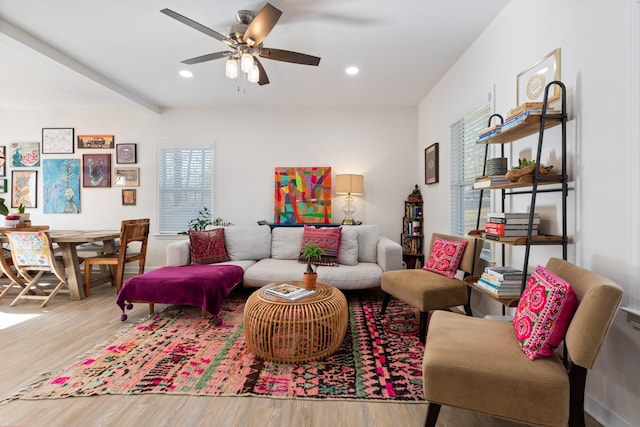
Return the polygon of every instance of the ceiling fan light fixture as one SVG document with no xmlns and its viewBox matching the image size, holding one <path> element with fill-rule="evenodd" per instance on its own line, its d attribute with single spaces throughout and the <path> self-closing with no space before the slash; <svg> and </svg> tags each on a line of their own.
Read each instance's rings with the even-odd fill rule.
<svg viewBox="0 0 640 427">
<path fill-rule="evenodd" d="M 254 65 L 254 61 L 253 56 L 252 54 L 248 52 L 244 52 L 242 55 L 241 60 L 241 70 L 246 73 L 250 73 L 249 72 Z"/>
<path fill-rule="evenodd" d="M 238 62 L 236 58 L 235 57 L 231 57 L 227 59 L 227 60 L 225 68 L 225 74 L 227 78 L 234 79 L 238 77 Z"/>
<path fill-rule="evenodd" d="M 250 83 L 257 83 L 259 80 L 259 71 L 258 66 L 254 64 L 250 70 L 248 74 L 247 78 Z"/>
</svg>

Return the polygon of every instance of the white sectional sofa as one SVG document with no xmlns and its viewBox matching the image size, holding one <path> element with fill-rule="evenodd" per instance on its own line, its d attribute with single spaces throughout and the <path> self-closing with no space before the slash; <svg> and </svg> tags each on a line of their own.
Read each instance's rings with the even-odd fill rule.
<svg viewBox="0 0 640 427">
<path fill-rule="evenodd" d="M 244 269 L 243 284 L 247 287 L 260 287 L 275 281 L 287 281 L 302 280 L 306 265 L 297 261 L 303 239 L 303 227 L 277 227 L 272 228 L 268 225 L 247 226 L 227 226 L 224 233 L 226 250 L 231 260 L 219 264 L 231 264 L 240 266 Z M 340 246 L 338 256 L 338 266 L 321 266 L 317 268 L 318 280 L 344 290 L 380 287 L 382 272 L 401 269 L 402 259 L 402 250 L 400 245 L 388 238 L 379 235 L 377 225 L 356 225 L 354 226 L 342 226 Z M 190 265 L 190 243 L 187 239 L 170 243 L 167 248 L 166 261 L 168 266 Z"/>
</svg>

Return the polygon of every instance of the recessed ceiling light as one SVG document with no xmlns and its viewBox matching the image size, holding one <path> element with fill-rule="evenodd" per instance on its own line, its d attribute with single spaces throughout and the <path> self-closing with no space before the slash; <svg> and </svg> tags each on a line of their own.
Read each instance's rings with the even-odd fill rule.
<svg viewBox="0 0 640 427">
<path fill-rule="evenodd" d="M 354 66 L 350 66 L 345 69 L 347 70 L 345 70 L 348 75 L 356 75 L 360 72 L 359 71 L 358 67 Z"/>
<path fill-rule="evenodd" d="M 179 72 L 180 76 L 184 77 L 185 78 L 189 78 L 193 77 L 193 73 L 191 71 L 187 70 L 180 70 Z"/>
</svg>

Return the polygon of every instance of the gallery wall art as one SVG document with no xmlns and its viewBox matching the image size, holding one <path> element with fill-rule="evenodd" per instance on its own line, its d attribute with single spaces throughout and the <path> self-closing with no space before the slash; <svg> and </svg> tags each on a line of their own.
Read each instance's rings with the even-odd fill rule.
<svg viewBox="0 0 640 427">
<path fill-rule="evenodd" d="M 40 142 L 19 142 L 10 144 L 11 154 L 11 167 L 40 167 Z"/>
<path fill-rule="evenodd" d="M 279 224 L 324 223 L 331 223 L 331 167 L 275 167 L 274 223 Z"/>
<path fill-rule="evenodd" d="M 80 159 L 43 159 L 43 191 L 44 213 L 80 213 Z"/>
</svg>

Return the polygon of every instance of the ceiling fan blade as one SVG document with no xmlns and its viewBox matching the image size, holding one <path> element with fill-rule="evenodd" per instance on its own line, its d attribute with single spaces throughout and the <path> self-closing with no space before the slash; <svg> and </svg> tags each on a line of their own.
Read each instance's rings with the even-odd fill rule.
<svg viewBox="0 0 640 427">
<path fill-rule="evenodd" d="M 225 43 L 230 46 L 234 46 L 235 45 L 233 40 L 215 31 L 172 10 L 166 8 L 161 10 L 162 13 L 175 19 L 199 31 L 216 39 Z"/>
<path fill-rule="evenodd" d="M 219 52 L 208 54 L 196 57 L 182 61 L 181 62 L 185 64 L 191 65 L 204 62 L 222 58 L 234 54 L 230 51 L 222 51 Z"/>
<path fill-rule="evenodd" d="M 259 79 L 258 83 L 260 86 L 264 85 L 269 84 L 269 80 L 264 68 L 258 58 L 254 57 L 254 61 L 257 66 L 259 70 Z"/>
<path fill-rule="evenodd" d="M 286 50 L 267 48 L 262 48 L 260 55 L 261 57 L 273 60 L 308 65 L 318 66 L 321 59 L 320 57 L 305 54 Z"/>
<path fill-rule="evenodd" d="M 246 30 L 243 38 L 245 43 L 250 46 L 256 46 L 262 43 L 262 42 L 271 31 L 278 21 L 282 13 L 282 12 L 267 2 L 264 7 L 260 11 L 251 22 Z"/>
</svg>

